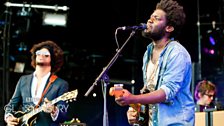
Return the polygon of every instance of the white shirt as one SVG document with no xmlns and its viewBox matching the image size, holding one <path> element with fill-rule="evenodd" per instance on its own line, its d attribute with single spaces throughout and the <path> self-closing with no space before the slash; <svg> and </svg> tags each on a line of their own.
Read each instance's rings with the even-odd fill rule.
<svg viewBox="0 0 224 126">
<path fill-rule="evenodd" d="M 156 62 L 156 64 L 153 64 L 151 60 L 150 60 L 147 67 L 147 76 L 146 74 L 147 78 L 147 83 L 148 81 L 147 86 L 147 87 L 151 84 L 153 84 L 155 87 L 157 82 L 158 76 L 158 71 L 159 73 L 158 68 L 159 61 Z"/>
<path fill-rule="evenodd" d="M 36 72 L 34 72 L 33 75 L 32 83 L 31 87 L 31 91 L 32 101 L 35 102 L 33 103 L 37 105 L 41 97 L 43 92 L 48 79 L 50 76 L 51 72 L 50 72 L 43 77 L 41 83 L 38 87 L 38 90 L 37 88 L 38 80 L 36 76 Z"/>
</svg>

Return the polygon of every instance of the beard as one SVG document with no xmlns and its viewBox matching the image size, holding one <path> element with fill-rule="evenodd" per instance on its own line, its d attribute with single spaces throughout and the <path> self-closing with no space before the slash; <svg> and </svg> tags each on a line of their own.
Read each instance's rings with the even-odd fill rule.
<svg viewBox="0 0 224 126">
<path fill-rule="evenodd" d="M 148 38 L 154 40 L 154 41 L 159 40 L 165 35 L 166 31 L 165 32 L 165 27 L 163 28 L 162 26 L 162 28 L 151 31 L 152 30 L 148 31 L 144 30 L 142 32 L 142 36 L 146 38 Z"/>
<path fill-rule="evenodd" d="M 40 62 L 36 62 L 36 65 L 41 66 L 51 66 L 51 64 L 49 63 Z"/>
</svg>

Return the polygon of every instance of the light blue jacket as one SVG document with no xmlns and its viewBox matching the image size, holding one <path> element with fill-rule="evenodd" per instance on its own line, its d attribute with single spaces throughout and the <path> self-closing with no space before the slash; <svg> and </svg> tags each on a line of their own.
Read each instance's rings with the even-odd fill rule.
<svg viewBox="0 0 224 126">
<path fill-rule="evenodd" d="M 159 61 L 159 71 L 157 84 L 156 89 L 164 89 L 166 96 L 166 101 L 161 103 L 156 104 L 153 108 L 153 126 L 194 126 L 194 122 L 195 118 L 194 116 L 195 110 L 195 106 L 192 94 L 190 90 L 191 79 L 192 73 L 191 58 L 188 52 L 179 42 L 175 41 L 171 41 L 164 49 L 160 56 Z M 152 43 L 148 45 L 143 58 L 143 68 L 142 66 L 144 84 L 146 84 L 146 67 L 150 58 L 151 51 L 153 50 L 153 45 Z"/>
</svg>

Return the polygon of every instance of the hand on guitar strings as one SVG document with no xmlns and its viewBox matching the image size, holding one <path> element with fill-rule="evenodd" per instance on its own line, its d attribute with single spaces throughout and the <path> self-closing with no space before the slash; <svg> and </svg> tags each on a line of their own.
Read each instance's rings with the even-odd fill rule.
<svg viewBox="0 0 224 126">
<path fill-rule="evenodd" d="M 44 112 L 54 114 L 57 108 L 55 107 L 57 106 L 52 105 L 50 101 L 46 98 L 44 99 L 44 103 L 42 107 Z"/>
<path fill-rule="evenodd" d="M 6 116 L 6 120 L 7 126 L 15 126 L 19 124 L 19 119 L 13 116 L 14 115 L 9 115 L 7 118 Z"/>
</svg>

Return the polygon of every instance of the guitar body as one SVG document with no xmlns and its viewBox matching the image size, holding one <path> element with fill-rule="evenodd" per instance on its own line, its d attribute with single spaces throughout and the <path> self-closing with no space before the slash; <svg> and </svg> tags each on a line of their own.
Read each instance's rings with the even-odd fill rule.
<svg viewBox="0 0 224 126">
<path fill-rule="evenodd" d="M 16 112 L 15 111 L 14 116 L 18 118 L 19 126 L 32 126 L 34 122 L 36 119 L 36 115 L 41 112 L 43 111 L 43 109 L 41 105 L 40 107 L 32 109 L 32 110 L 26 113 L 21 111 Z M 78 90 L 77 89 L 69 92 L 67 92 L 60 96 L 56 98 L 51 101 L 50 100 L 51 105 L 53 105 L 58 102 L 61 101 L 73 101 L 73 100 L 75 101 L 78 94 Z"/>
<path fill-rule="evenodd" d="M 19 125 L 17 126 L 32 126 L 35 120 L 36 120 L 36 116 L 33 115 L 32 117 L 25 119 L 23 118 L 27 116 L 23 116 L 27 114 L 21 111 L 19 111 L 17 112 L 13 115 L 19 119 Z"/>
</svg>

